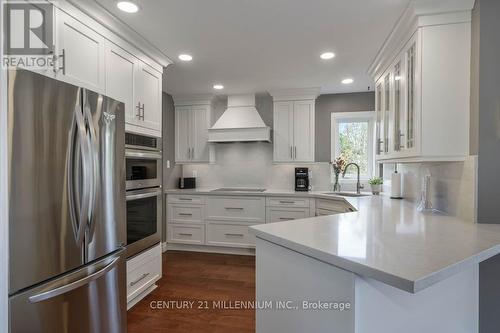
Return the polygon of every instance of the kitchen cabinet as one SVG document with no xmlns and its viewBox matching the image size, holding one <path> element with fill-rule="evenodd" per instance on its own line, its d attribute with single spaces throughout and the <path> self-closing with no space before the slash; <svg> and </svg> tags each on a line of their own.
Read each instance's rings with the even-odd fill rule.
<svg viewBox="0 0 500 333">
<path fill-rule="evenodd" d="M 110 97 L 122 102 L 125 104 L 125 121 L 129 124 L 136 124 L 138 117 L 137 111 L 134 107 L 134 87 L 136 71 L 136 68 L 138 61 L 133 55 L 111 42 L 107 42 L 106 47 L 106 94 Z"/>
<path fill-rule="evenodd" d="M 139 60 L 136 69 L 134 86 L 135 90 L 134 95 L 134 107 L 138 114 L 137 119 L 134 123 L 139 126 L 157 132 L 161 137 L 162 121 L 162 74 L 143 62 Z"/>
<path fill-rule="evenodd" d="M 55 54 L 58 58 L 57 65 L 57 70 L 55 76 L 57 79 L 101 93 L 105 93 L 105 39 L 95 31 L 61 10 L 56 10 L 56 22 L 55 39 L 56 41 Z"/>
<path fill-rule="evenodd" d="M 315 99 L 303 100 L 275 101 L 273 114 L 274 132 L 274 162 L 314 162 L 315 134 Z"/>
<path fill-rule="evenodd" d="M 447 17 L 443 23 L 437 24 L 439 17 L 433 17 L 433 24 L 428 24 L 426 19 L 418 21 L 420 25 L 389 60 L 383 70 L 377 72 L 375 77 L 376 119 L 376 137 L 375 144 L 376 160 L 380 162 L 417 161 L 445 161 L 460 160 L 469 155 L 470 81 L 470 49 L 471 45 L 470 28 L 470 15 L 457 14 L 457 23 Z"/>
<path fill-rule="evenodd" d="M 125 103 L 125 118 L 127 131 L 156 136 L 161 138 L 162 118 L 161 91 L 161 74 L 141 61 L 125 50 L 111 42 L 106 42 L 106 95 Z"/>
<path fill-rule="evenodd" d="M 156 283 L 162 276 L 162 255 L 161 244 L 157 244 L 157 245 L 127 260 L 127 309 L 129 309 L 136 304 L 153 290 L 157 288 Z"/>
<path fill-rule="evenodd" d="M 210 126 L 211 116 L 211 104 L 203 105 L 181 105 L 175 107 L 175 159 L 176 163 L 209 163 L 209 157 L 208 130 Z"/>
</svg>

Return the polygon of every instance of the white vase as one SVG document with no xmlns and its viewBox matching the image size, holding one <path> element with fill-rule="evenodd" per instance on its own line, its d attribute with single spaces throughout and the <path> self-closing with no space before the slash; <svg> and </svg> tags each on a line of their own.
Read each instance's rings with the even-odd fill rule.
<svg viewBox="0 0 500 333">
<path fill-rule="evenodd" d="M 371 187 L 372 192 L 374 195 L 378 195 L 382 190 L 382 185 L 370 185 Z"/>
</svg>

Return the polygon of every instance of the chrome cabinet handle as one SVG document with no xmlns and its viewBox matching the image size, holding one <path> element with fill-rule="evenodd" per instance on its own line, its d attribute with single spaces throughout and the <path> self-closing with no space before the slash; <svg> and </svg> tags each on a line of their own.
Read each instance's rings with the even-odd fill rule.
<svg viewBox="0 0 500 333">
<path fill-rule="evenodd" d="M 150 275 L 149 271 L 148 273 L 144 273 L 141 277 L 134 281 L 129 284 L 130 286 L 134 286 L 135 285 L 145 278 Z"/>
<path fill-rule="evenodd" d="M 179 213 L 179 216 L 191 216 L 194 214 L 188 213 Z"/>
<path fill-rule="evenodd" d="M 194 147 L 192 147 L 191 150 L 192 151 L 191 155 L 191 159 L 194 159 L 194 154 L 195 156 L 194 151 Z"/>
<path fill-rule="evenodd" d="M 190 198 L 178 198 L 179 200 L 186 201 L 191 201 L 194 199 Z"/>
<path fill-rule="evenodd" d="M 283 220 L 294 220 L 294 218 L 291 218 L 281 217 L 278 219 Z"/>
<path fill-rule="evenodd" d="M 293 148 L 294 147 L 290 146 L 290 159 L 293 159 Z"/>
<path fill-rule="evenodd" d="M 283 204 L 293 204 L 296 202 L 294 201 L 284 201 L 280 200 L 279 202 Z"/>
<path fill-rule="evenodd" d="M 63 75 L 66 75 L 66 60 L 65 49 L 62 49 L 61 54 L 58 56 L 54 54 L 53 54 L 52 58 L 53 64 L 53 72 L 56 73 L 58 72 L 56 71 L 62 70 Z M 58 67 L 56 66 L 58 59 L 62 59 L 62 65 Z"/>
<path fill-rule="evenodd" d="M 225 235 L 231 237 L 231 236 L 236 237 L 244 237 L 244 234 L 232 233 L 225 233 Z"/>
<path fill-rule="evenodd" d="M 226 210 L 244 210 L 244 208 L 238 207 L 225 207 Z"/>
<path fill-rule="evenodd" d="M 297 148 L 298 147 L 294 146 L 294 159 L 297 159 Z"/>
<path fill-rule="evenodd" d="M 104 275 L 108 272 L 115 267 L 120 258 L 121 257 L 116 257 L 113 261 L 101 269 L 81 279 L 44 292 L 34 295 L 29 298 L 30 303 L 35 303 L 50 299 L 69 292 L 85 285 L 91 282 L 96 280 Z"/>
<path fill-rule="evenodd" d="M 142 107 L 140 102 L 138 102 L 138 105 L 136 107 L 138 111 L 139 112 L 135 115 L 137 116 L 139 120 L 144 120 L 144 104 L 142 104 Z"/>
<path fill-rule="evenodd" d="M 193 236 L 193 234 L 191 233 L 179 233 L 180 236 Z"/>
</svg>

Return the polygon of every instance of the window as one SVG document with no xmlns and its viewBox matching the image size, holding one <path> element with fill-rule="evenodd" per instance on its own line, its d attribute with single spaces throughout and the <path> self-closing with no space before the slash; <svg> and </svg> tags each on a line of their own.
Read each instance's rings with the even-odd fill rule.
<svg viewBox="0 0 500 333">
<path fill-rule="evenodd" d="M 340 156 L 344 157 L 347 163 L 354 162 L 360 166 L 361 179 L 368 179 L 372 177 L 373 171 L 373 148 L 374 122 L 375 112 L 369 111 L 367 112 L 356 112 L 332 113 L 332 160 Z M 356 168 L 350 167 L 346 174 L 346 178 L 356 179 Z"/>
</svg>

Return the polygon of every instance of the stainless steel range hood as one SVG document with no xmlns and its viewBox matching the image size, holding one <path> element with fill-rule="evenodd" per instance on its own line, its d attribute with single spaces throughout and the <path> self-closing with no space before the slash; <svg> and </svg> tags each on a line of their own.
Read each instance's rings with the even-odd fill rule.
<svg viewBox="0 0 500 333">
<path fill-rule="evenodd" d="M 255 94 L 245 95 L 232 95 L 228 96 L 228 107 L 212 128 L 209 129 L 208 137 L 210 142 L 247 142 L 258 141 L 271 142 L 271 133 L 270 129 L 264 122 L 255 107 Z"/>
</svg>

